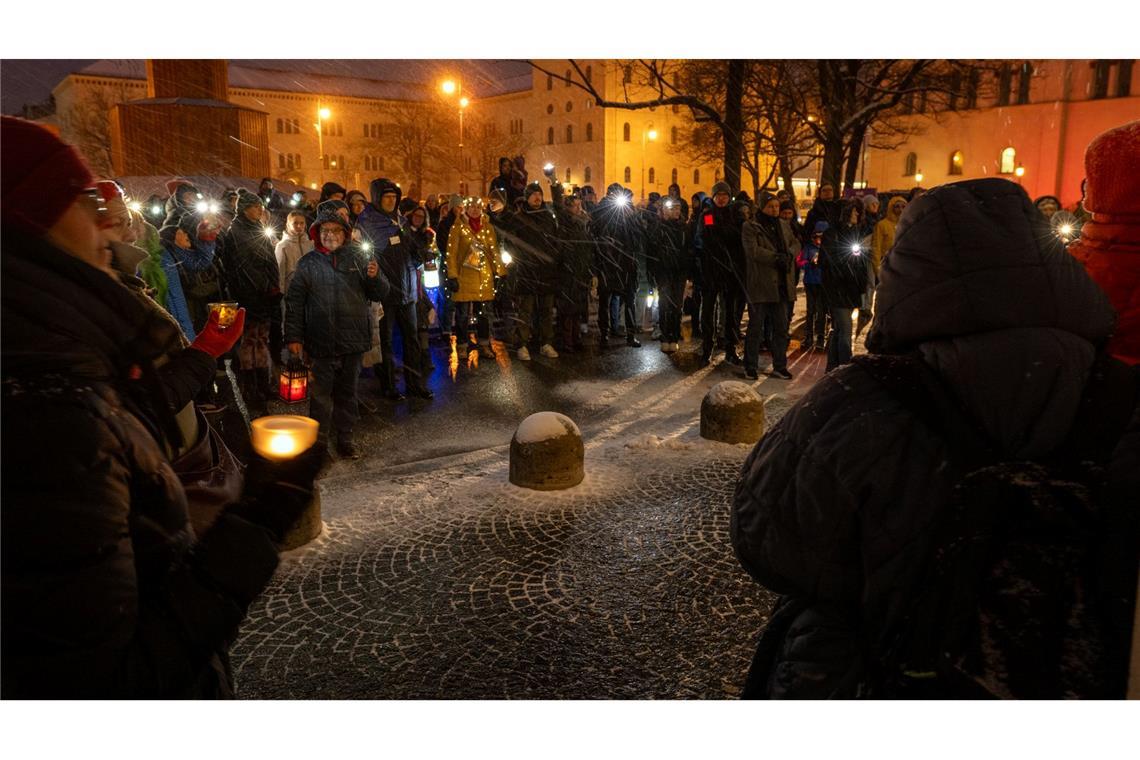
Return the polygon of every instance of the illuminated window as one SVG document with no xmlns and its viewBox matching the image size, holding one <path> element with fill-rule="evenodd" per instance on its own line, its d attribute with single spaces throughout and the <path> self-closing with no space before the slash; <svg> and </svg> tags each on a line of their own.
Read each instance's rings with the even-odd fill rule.
<svg viewBox="0 0 1140 760">
<path fill-rule="evenodd" d="M 949 168 L 948 173 L 951 175 L 961 175 L 963 172 L 964 157 L 962 151 L 956 150 L 950 155 Z"/>
<path fill-rule="evenodd" d="M 1010 174 L 1014 173 L 1016 164 L 1016 150 L 1012 147 L 1008 147 L 1001 152 L 999 173 L 1004 174 Z"/>
<path fill-rule="evenodd" d="M 628 166 L 626 166 L 623 175 L 624 179 L 623 181 L 627 183 L 631 183 L 631 168 Z"/>
</svg>

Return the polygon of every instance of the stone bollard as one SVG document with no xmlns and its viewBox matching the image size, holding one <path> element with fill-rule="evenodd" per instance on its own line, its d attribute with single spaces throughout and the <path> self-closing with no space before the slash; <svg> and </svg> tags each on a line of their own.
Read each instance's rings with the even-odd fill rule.
<svg viewBox="0 0 1140 760">
<path fill-rule="evenodd" d="M 724 381 L 712 387 L 702 401 L 700 434 L 703 438 L 732 444 L 743 443 L 755 443 L 764 435 L 765 415 L 763 400 L 759 394 L 745 383 L 737 381 Z"/>
<path fill-rule="evenodd" d="M 521 423 L 512 439 L 510 451 L 509 479 L 512 484 L 536 490 L 558 490 L 570 488 L 580 483 L 584 477 L 584 446 L 580 432 L 576 424 L 566 416 L 552 412 L 540 412 L 530 416 Z"/>
<path fill-rule="evenodd" d="M 297 524 L 284 536 L 281 547 L 281 551 L 287 551 L 301 547 L 319 536 L 322 532 L 323 528 L 321 512 L 321 499 L 318 485 L 314 485 L 313 497 Z"/>
</svg>

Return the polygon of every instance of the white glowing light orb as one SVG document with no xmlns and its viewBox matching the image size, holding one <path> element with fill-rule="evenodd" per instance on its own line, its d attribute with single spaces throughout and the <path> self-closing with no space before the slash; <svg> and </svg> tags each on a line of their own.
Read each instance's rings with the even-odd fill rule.
<svg viewBox="0 0 1140 760">
<path fill-rule="evenodd" d="M 862 250 L 860 245 L 857 244 L 852 246 L 852 253 L 855 255 L 861 255 Z"/>
<path fill-rule="evenodd" d="M 220 210 L 220 205 L 216 202 L 210 202 L 209 209 L 210 213 L 217 214 Z"/>
<path fill-rule="evenodd" d="M 266 227 L 264 230 L 264 235 L 268 238 L 272 238 L 276 235 L 274 228 L 270 227 Z"/>
<path fill-rule="evenodd" d="M 1070 236 L 1073 231 L 1073 227 L 1069 224 L 1065 224 L 1060 227 L 1061 234 L 1067 237 Z"/>
<path fill-rule="evenodd" d="M 371 245 L 369 242 L 365 241 L 360 244 L 360 246 L 363 251 L 367 251 L 371 250 Z"/>
<path fill-rule="evenodd" d="M 198 213 L 207 213 L 209 210 L 209 204 L 204 201 L 199 201 L 196 205 L 196 209 Z"/>
<path fill-rule="evenodd" d="M 549 172 L 553 170 L 555 166 L 551 163 L 546 163 L 543 168 L 544 172 Z"/>
<path fill-rule="evenodd" d="M 161 214 L 163 209 L 160 205 L 153 205 L 151 208 L 151 215 L 157 216 Z"/>
<path fill-rule="evenodd" d="M 282 455 L 287 455 L 293 453 L 296 448 L 296 443 L 293 437 L 286 433 L 278 433 L 271 438 L 268 444 L 268 448 L 273 454 Z"/>
<path fill-rule="evenodd" d="M 141 204 L 138 202 L 132 202 L 128 204 L 128 208 L 132 211 L 137 212 L 141 211 Z"/>
<path fill-rule="evenodd" d="M 298 203 L 299 202 L 295 199 L 290 200 L 290 204 L 292 207 L 296 207 Z"/>
<path fill-rule="evenodd" d="M 510 265 L 513 260 L 512 256 L 505 250 L 501 254 L 501 258 L 504 265 Z"/>
<path fill-rule="evenodd" d="M 434 289 L 440 287 L 440 274 L 438 270 L 425 270 L 424 273 L 423 283 L 425 288 L 430 289 Z"/>
<path fill-rule="evenodd" d="M 616 201 L 617 205 L 626 205 L 630 203 L 630 199 L 623 194 L 617 196 Z"/>
</svg>

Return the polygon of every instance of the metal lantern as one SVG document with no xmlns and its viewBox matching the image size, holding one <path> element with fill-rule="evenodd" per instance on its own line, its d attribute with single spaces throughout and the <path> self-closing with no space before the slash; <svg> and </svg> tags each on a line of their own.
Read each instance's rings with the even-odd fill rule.
<svg viewBox="0 0 1140 760">
<path fill-rule="evenodd" d="M 303 401 L 307 398 L 309 373 L 307 368 L 298 360 L 291 360 L 282 370 L 279 377 L 279 399 L 288 404 L 294 404 Z"/>
</svg>

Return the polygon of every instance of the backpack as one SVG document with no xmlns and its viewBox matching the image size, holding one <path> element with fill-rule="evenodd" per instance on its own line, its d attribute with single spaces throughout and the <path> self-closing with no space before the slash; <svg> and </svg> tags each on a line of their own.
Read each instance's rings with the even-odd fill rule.
<svg viewBox="0 0 1140 760">
<path fill-rule="evenodd" d="M 1075 426 L 1060 449 L 1038 461 L 1004 461 L 968 423 L 940 379 L 918 356 L 860 356 L 853 361 L 950 443 L 951 458 L 964 470 L 933 532 L 932 549 L 906 616 L 890 635 L 885 651 L 874 651 L 864 643 L 866 680 L 861 694 L 877 698 L 1122 698 L 1125 690 L 1136 579 L 1136 507 L 1106 497 L 1106 465 L 1136 409 L 1139 385 L 1136 371 L 1104 355 L 1094 364 Z"/>
</svg>

